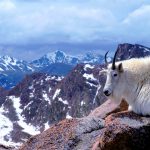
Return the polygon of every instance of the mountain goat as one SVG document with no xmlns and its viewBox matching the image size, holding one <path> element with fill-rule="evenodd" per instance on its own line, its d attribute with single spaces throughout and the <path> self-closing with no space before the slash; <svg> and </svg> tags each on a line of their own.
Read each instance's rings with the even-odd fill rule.
<svg viewBox="0 0 150 150">
<path fill-rule="evenodd" d="M 150 115 L 150 57 L 140 58 L 135 58 L 128 60 L 117 62 L 116 62 L 117 50 L 114 56 L 112 64 L 108 64 L 107 59 L 107 57 L 108 51 L 105 55 L 105 62 L 107 65 L 107 69 L 101 71 L 106 73 L 107 77 L 105 85 L 103 91 L 106 96 L 113 101 L 118 104 L 120 103 L 122 99 L 124 99 L 128 102 L 130 111 L 133 111 L 138 114 L 146 115 Z"/>
</svg>

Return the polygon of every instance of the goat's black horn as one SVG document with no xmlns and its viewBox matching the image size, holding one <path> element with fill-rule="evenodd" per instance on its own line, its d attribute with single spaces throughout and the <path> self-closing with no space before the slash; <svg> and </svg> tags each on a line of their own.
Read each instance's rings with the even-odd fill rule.
<svg viewBox="0 0 150 150">
<path fill-rule="evenodd" d="M 108 65 L 107 56 L 107 55 L 109 51 L 107 51 L 105 55 L 105 64 Z"/>
<path fill-rule="evenodd" d="M 113 59 L 112 68 L 114 71 L 116 69 L 115 62 L 116 62 L 116 58 L 118 51 L 117 49 L 116 51 Z"/>
</svg>

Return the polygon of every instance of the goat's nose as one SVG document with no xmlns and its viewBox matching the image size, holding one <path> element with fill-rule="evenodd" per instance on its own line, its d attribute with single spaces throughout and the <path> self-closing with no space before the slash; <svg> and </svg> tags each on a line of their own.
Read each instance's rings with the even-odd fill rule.
<svg viewBox="0 0 150 150">
<path fill-rule="evenodd" d="M 111 92 L 108 90 L 104 90 L 104 94 L 107 96 L 111 95 Z"/>
</svg>

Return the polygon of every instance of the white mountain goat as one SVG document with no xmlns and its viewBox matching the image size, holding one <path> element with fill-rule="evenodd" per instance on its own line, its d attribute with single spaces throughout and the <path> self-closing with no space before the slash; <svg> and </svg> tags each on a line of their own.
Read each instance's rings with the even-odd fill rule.
<svg viewBox="0 0 150 150">
<path fill-rule="evenodd" d="M 124 99 L 128 102 L 129 106 L 129 110 L 134 112 L 138 114 L 146 115 L 150 115 L 150 57 L 132 59 L 118 62 L 116 62 L 117 50 L 114 56 L 112 64 L 108 64 L 107 59 L 107 57 L 108 51 L 105 55 L 105 62 L 107 65 L 107 69 L 100 72 L 105 72 L 107 76 L 106 82 L 103 91 L 106 96 L 113 101 L 118 104 L 120 103 L 122 99 Z"/>
</svg>

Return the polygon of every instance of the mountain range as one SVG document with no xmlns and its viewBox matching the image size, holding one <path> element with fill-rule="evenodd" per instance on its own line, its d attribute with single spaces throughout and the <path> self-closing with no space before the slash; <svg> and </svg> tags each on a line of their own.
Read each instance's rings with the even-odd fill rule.
<svg viewBox="0 0 150 150">
<path fill-rule="evenodd" d="M 102 76 L 99 80 L 98 72 L 102 69 L 103 66 L 94 65 L 86 64 L 79 64 L 65 77 L 55 76 L 42 73 L 35 73 L 28 75 L 18 84 L 13 88 L 8 91 L 2 89 L 3 93 L 3 98 L 1 98 L 0 116 L 1 118 L 0 129 L 4 132 L 1 132 L 0 139 L 0 143 L 8 145 L 18 146 L 26 140 L 31 136 L 39 133 L 48 128 L 53 124 L 65 118 L 79 117 L 86 116 L 91 110 L 100 105 L 105 101 L 105 97 L 102 94 L 102 87 L 104 83 L 104 79 Z"/>
<path fill-rule="evenodd" d="M 12 88 L 8 90 L 0 87 L 0 119 L 1 117 L 0 128 L 1 132 L 0 139 L 0 144 L 18 146 L 23 143 L 33 135 L 37 134 L 47 129 L 52 125 L 63 119 L 67 118 L 82 117 L 87 115 L 95 108 L 107 100 L 103 94 L 103 87 L 106 79 L 104 75 L 99 75 L 99 71 L 106 67 L 104 64 L 91 64 L 91 62 L 85 64 L 83 63 L 75 65 L 71 71 L 65 76 L 52 75 L 47 73 L 32 73 L 32 70 L 30 67 L 31 63 L 29 65 L 27 72 L 31 72 L 31 74 L 26 75 L 23 79 Z M 129 59 L 135 57 L 142 57 L 150 55 L 150 49 L 140 45 L 124 44 L 118 45 L 118 60 Z M 15 61 L 17 65 L 20 62 Z"/>
<path fill-rule="evenodd" d="M 6 56 L 0 57 L 0 86 L 5 87 L 3 88 L 9 89 L 13 87 L 20 81 L 24 78 L 26 74 L 30 74 L 36 72 L 47 73 L 53 75 L 59 75 L 64 76 L 73 69 L 74 66 L 80 63 L 89 63 L 98 64 L 102 63 L 104 59 L 102 55 L 98 54 L 88 53 L 84 56 L 79 56 L 75 57 L 75 56 L 68 55 L 61 51 L 55 51 L 57 52 L 49 53 L 36 60 L 34 60 L 30 62 L 19 60 L 16 59 L 9 56 Z"/>
</svg>

